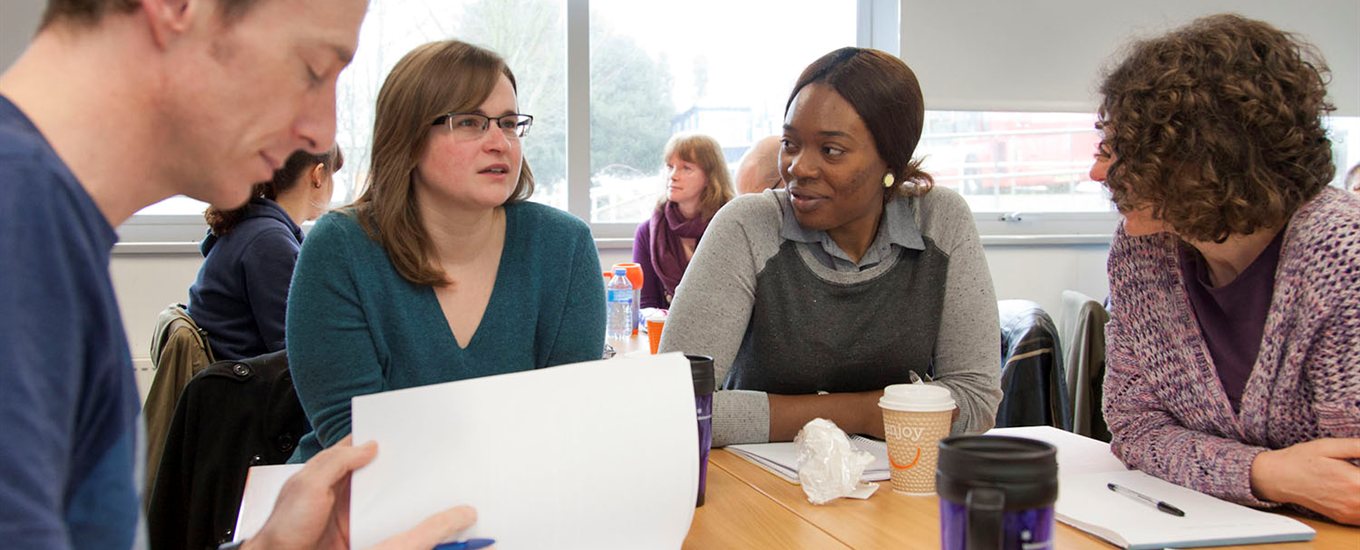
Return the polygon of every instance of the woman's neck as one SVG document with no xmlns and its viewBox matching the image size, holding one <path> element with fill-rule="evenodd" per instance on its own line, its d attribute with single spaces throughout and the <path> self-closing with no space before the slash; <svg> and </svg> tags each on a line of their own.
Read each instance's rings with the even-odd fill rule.
<svg viewBox="0 0 1360 550">
<path fill-rule="evenodd" d="M 675 202 L 678 210 L 682 217 L 688 220 L 695 219 L 701 214 L 700 201 L 696 199 L 695 201 L 679 202 Z"/>
<path fill-rule="evenodd" d="M 447 266 L 468 263 L 480 257 L 487 250 L 487 244 L 498 241 L 497 231 L 505 231 L 505 207 L 501 206 L 487 209 L 466 209 L 447 204 L 437 205 L 425 197 L 418 197 L 421 220 L 436 257 L 434 261 Z"/>
<path fill-rule="evenodd" d="M 1259 230 L 1249 235 L 1232 235 L 1222 243 L 1191 241 L 1186 241 L 1202 255 L 1209 269 L 1210 283 L 1216 288 L 1229 284 L 1251 265 L 1270 244 L 1282 229 L 1279 228 Z"/>
<path fill-rule="evenodd" d="M 883 215 L 883 208 L 879 208 L 870 215 L 859 218 L 839 227 L 827 230 L 828 235 L 852 261 L 858 263 L 874 240 Z"/>
<path fill-rule="evenodd" d="M 304 181 L 297 183 L 286 191 L 277 195 L 274 201 L 280 205 L 294 223 L 300 226 L 306 221 L 310 208 L 309 195 L 307 187 L 308 183 Z"/>
</svg>

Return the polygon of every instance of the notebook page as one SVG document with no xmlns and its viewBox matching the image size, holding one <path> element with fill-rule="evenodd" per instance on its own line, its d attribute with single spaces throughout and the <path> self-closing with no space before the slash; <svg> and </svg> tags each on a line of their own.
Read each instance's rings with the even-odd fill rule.
<svg viewBox="0 0 1360 550">
<path fill-rule="evenodd" d="M 1138 471 L 1123 471 L 1060 475 L 1059 496 L 1055 509 L 1058 520 L 1094 534 L 1119 546 L 1132 549 L 1147 548 L 1212 546 L 1255 543 L 1311 540 L 1315 533 L 1309 526 L 1291 518 L 1238 505 L 1170 483 Z M 1185 517 L 1178 517 L 1109 490 L 1107 483 L 1114 483 L 1175 506 L 1185 512 Z"/>
</svg>

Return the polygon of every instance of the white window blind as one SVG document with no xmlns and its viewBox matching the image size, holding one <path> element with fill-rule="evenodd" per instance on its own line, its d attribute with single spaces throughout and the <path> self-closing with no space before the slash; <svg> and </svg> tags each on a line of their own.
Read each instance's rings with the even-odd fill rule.
<svg viewBox="0 0 1360 550">
<path fill-rule="evenodd" d="M 971 0 L 955 2 L 932 0 L 902 0 L 901 57 L 913 68 L 922 83 L 928 110 L 1092 112 L 1097 104 L 1097 89 L 1102 69 L 1116 61 L 1131 39 L 1155 36 L 1204 15 L 1229 11 L 1270 22 L 1281 29 L 1299 34 L 1318 47 L 1333 72 L 1329 92 L 1340 116 L 1360 116 L 1360 0 L 1141 0 L 1134 2 L 1102 0 Z"/>
</svg>

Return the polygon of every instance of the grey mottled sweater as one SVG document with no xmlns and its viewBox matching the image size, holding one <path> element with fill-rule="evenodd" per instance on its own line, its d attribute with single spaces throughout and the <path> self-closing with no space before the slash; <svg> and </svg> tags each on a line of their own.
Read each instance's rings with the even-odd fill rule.
<svg viewBox="0 0 1360 550">
<path fill-rule="evenodd" d="M 952 391 L 961 411 L 953 433 L 979 433 L 992 427 L 999 401 L 999 332 L 994 291 L 973 220 L 965 201 L 948 189 L 935 189 L 921 199 L 898 198 L 887 205 L 875 242 L 869 246 L 875 261 L 855 267 L 839 259 L 830 240 L 796 226 L 784 190 L 740 197 L 722 209 L 710 225 L 674 298 L 661 349 L 714 356 L 719 390 L 714 404 L 714 446 L 768 441 L 769 413 L 767 393 L 787 394 L 866 391 L 909 381 L 910 371 L 933 376 L 936 382 Z"/>
</svg>

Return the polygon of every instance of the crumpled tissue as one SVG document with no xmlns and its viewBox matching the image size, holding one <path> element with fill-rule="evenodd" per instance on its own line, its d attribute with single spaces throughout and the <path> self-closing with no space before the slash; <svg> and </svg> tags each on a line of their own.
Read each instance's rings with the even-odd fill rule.
<svg viewBox="0 0 1360 550">
<path fill-rule="evenodd" d="M 805 425 L 795 438 L 798 460 L 798 476 L 804 491 L 811 503 L 820 505 L 841 497 L 851 496 L 864 499 L 878 487 L 875 483 L 861 483 L 860 479 L 864 469 L 874 461 L 873 454 L 858 449 L 850 441 L 845 432 L 829 420 L 817 418 Z"/>
</svg>

